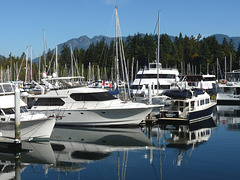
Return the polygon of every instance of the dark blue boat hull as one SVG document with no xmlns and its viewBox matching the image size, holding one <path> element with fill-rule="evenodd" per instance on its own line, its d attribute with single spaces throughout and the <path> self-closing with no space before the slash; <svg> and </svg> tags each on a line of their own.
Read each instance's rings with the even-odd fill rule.
<svg viewBox="0 0 240 180">
<path fill-rule="evenodd" d="M 200 111 L 190 112 L 188 117 L 188 121 L 191 122 L 195 122 L 203 120 L 209 118 L 213 112 L 213 110 L 215 106 L 214 104 L 213 106 L 211 106 L 205 109 Z"/>
</svg>

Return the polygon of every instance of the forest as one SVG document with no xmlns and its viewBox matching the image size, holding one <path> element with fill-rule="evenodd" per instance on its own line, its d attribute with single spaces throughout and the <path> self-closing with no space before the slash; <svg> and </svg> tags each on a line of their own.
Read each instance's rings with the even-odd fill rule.
<svg viewBox="0 0 240 180">
<path fill-rule="evenodd" d="M 220 78 L 221 77 L 219 73 L 224 71 L 224 63 L 226 58 L 228 72 L 234 67 L 233 69 L 240 69 L 240 44 L 238 47 L 237 52 L 234 48 L 234 43 L 232 39 L 228 42 L 224 37 L 222 44 L 218 43 L 215 36 L 204 37 L 202 38 L 200 34 L 196 37 L 192 36 L 188 37 L 186 34 L 184 38 L 181 33 L 173 39 L 167 34 L 161 34 L 160 39 L 160 56 L 159 61 L 162 65 L 162 67 L 176 67 L 182 75 L 190 72 L 197 74 L 207 74 L 207 67 L 209 67 L 209 73 L 214 74 L 218 73 Z M 102 72 L 106 69 L 107 79 L 109 79 L 115 64 L 116 49 L 114 40 L 109 45 L 105 43 L 105 38 L 95 44 L 91 44 L 87 50 L 74 48 L 73 50 L 65 44 L 63 46 L 59 51 L 58 56 L 58 76 L 71 76 L 72 66 L 74 67 L 74 75 L 83 75 L 86 79 L 88 78 L 89 64 L 96 69 L 98 65 L 101 72 Z M 136 64 L 138 64 L 138 69 L 148 65 L 148 63 L 156 60 L 157 54 L 158 35 L 146 34 L 145 35 L 137 33 L 132 36 L 129 35 L 123 45 L 124 53 L 127 63 L 129 71 L 131 71 L 130 65 L 134 64 L 133 73 L 134 75 L 137 71 Z M 30 57 L 27 61 L 28 71 L 28 75 L 26 80 L 26 54 L 22 53 L 21 57 L 9 55 L 9 57 L 2 57 L 0 62 L 1 70 L 1 81 L 16 80 L 31 81 L 30 76 Z M 55 68 L 55 63 L 56 56 L 54 51 L 49 49 L 48 52 L 43 54 L 40 58 L 40 71 L 42 73 L 44 69 L 48 74 L 52 74 Z M 39 63 L 34 62 L 32 66 L 33 79 L 39 81 Z M 221 71 L 217 73 L 217 58 L 218 60 Z M 186 71 L 187 67 L 195 67 L 190 71 Z M 94 76 L 96 76 L 97 70 L 96 71 Z M 101 73 L 102 78 L 103 80 L 103 74 Z"/>
</svg>

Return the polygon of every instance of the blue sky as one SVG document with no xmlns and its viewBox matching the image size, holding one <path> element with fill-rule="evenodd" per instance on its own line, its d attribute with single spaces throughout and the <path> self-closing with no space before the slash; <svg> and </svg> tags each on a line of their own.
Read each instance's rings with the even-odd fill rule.
<svg viewBox="0 0 240 180">
<path fill-rule="evenodd" d="M 20 0 L 0 0 L 0 55 L 9 56 L 10 52 L 15 56 L 19 56 L 26 51 L 26 46 L 32 46 L 33 50 L 33 57 L 38 57 L 43 51 L 43 30 L 45 30 L 46 46 L 51 49 L 57 45 L 73 38 L 77 38 L 81 36 L 86 35 L 91 38 L 96 35 L 114 36 L 114 8 L 117 4 L 121 30 L 123 36 L 133 35 L 136 33 L 153 33 L 157 21 L 158 11 L 161 10 L 160 27 L 161 33 L 166 33 L 174 36 L 178 36 L 180 32 L 184 35 L 193 36 L 200 34 L 204 36 L 221 33 L 231 36 L 240 36 L 240 25 L 239 21 L 240 15 L 240 1 L 234 0 L 141 0 Z"/>
</svg>

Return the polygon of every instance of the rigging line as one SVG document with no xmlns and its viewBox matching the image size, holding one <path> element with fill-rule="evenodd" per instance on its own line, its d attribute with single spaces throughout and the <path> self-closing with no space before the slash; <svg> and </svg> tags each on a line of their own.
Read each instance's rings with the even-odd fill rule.
<svg viewBox="0 0 240 180">
<path fill-rule="evenodd" d="M 144 66 L 145 67 L 149 58 L 150 50 L 152 46 L 151 45 L 148 49 L 147 57 L 145 61 Z M 158 18 L 154 29 L 153 35 L 152 38 L 153 36 L 153 41 L 155 41 L 154 36 L 155 35 L 158 24 Z M 141 76 L 139 83 L 139 87 L 140 86 L 142 78 L 143 78 L 143 75 L 145 68 L 143 68 Z M 137 91 L 139 90 L 138 88 Z"/>
<path fill-rule="evenodd" d="M 79 70 L 78 67 L 77 60 L 74 55 L 73 51 L 71 51 L 73 60 L 75 64 L 75 67 L 79 76 L 80 76 Z"/>
<path fill-rule="evenodd" d="M 125 75 L 128 87 L 128 94 L 129 98 L 131 96 L 130 91 L 129 81 L 127 68 L 125 56 L 124 52 L 123 43 L 121 32 L 120 24 L 119 22 L 119 18 L 117 15 L 117 20 L 119 35 L 120 35 L 119 37 L 119 41 L 120 51 L 121 51 L 120 55 L 123 61 L 123 63 L 124 67 L 123 65 L 124 70 L 122 70 L 126 73 L 123 75 Z"/>
<path fill-rule="evenodd" d="M 52 62 L 55 52 L 55 49 L 54 51 L 51 58 L 50 62 L 48 66 L 47 75 L 49 73 Z"/>
<path fill-rule="evenodd" d="M 23 63 L 25 57 L 26 60 L 26 54 L 25 54 L 22 59 L 22 62 L 19 68 L 19 70 L 17 74 L 17 80 L 19 80 L 19 76 Z"/>
</svg>

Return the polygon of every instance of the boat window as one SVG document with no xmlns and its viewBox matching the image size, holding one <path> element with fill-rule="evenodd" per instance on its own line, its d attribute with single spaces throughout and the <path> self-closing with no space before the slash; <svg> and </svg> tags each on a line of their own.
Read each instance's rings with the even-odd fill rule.
<svg viewBox="0 0 240 180">
<path fill-rule="evenodd" d="M 208 104 L 210 102 L 209 99 L 205 99 L 205 104 Z"/>
<path fill-rule="evenodd" d="M 142 85 L 133 85 L 132 84 L 131 89 L 141 89 L 142 87 Z"/>
<path fill-rule="evenodd" d="M 63 106 L 65 103 L 62 99 L 58 98 L 38 98 L 38 99 L 34 104 L 34 106 Z"/>
<path fill-rule="evenodd" d="M 197 101 L 197 106 L 199 106 L 199 101 Z"/>
<path fill-rule="evenodd" d="M 239 95 L 240 93 L 240 88 L 237 87 L 236 90 L 236 94 Z"/>
<path fill-rule="evenodd" d="M 170 85 L 159 85 L 159 89 L 170 89 Z M 155 89 L 157 89 L 157 85 L 155 85 Z"/>
<path fill-rule="evenodd" d="M 137 74 L 136 79 L 156 79 L 157 78 L 157 74 Z M 163 78 L 168 79 L 175 79 L 176 75 L 174 74 L 159 74 L 159 78 L 165 79 Z"/>
<path fill-rule="evenodd" d="M 117 99 L 117 98 L 107 92 L 100 92 L 96 93 L 74 93 L 69 96 L 76 101 L 99 101 L 112 100 Z"/>
<path fill-rule="evenodd" d="M 13 108 L 7 108 L 5 109 L 1 109 L 3 110 L 5 114 L 15 114 L 15 112 Z"/>
<path fill-rule="evenodd" d="M 225 87 L 224 90 L 225 93 L 233 93 L 234 92 L 234 88 L 232 87 Z"/>
<path fill-rule="evenodd" d="M 191 108 L 194 108 L 194 101 L 191 101 Z"/>
<path fill-rule="evenodd" d="M 0 84 L 0 93 L 1 93 L 5 92 L 3 90 L 3 88 Z"/>
<path fill-rule="evenodd" d="M 204 100 L 200 100 L 200 105 L 204 105 Z"/>
<path fill-rule="evenodd" d="M 180 101 L 180 106 L 183 106 L 183 101 Z"/>
<path fill-rule="evenodd" d="M 192 133 L 191 135 L 191 139 L 194 140 L 196 139 L 195 133 Z"/>
<path fill-rule="evenodd" d="M 149 68 L 156 68 L 156 65 L 158 64 L 149 64 Z"/>
<path fill-rule="evenodd" d="M 25 107 L 21 107 L 20 110 L 21 113 L 28 112 L 27 108 Z"/>
<path fill-rule="evenodd" d="M 2 110 L 0 110 L 0 115 L 4 115 L 4 114 Z"/>
<path fill-rule="evenodd" d="M 5 92 L 13 92 L 13 90 L 11 84 L 3 84 L 3 88 Z"/>
<path fill-rule="evenodd" d="M 205 77 L 204 76 L 203 81 L 216 81 L 216 77 Z"/>
</svg>

